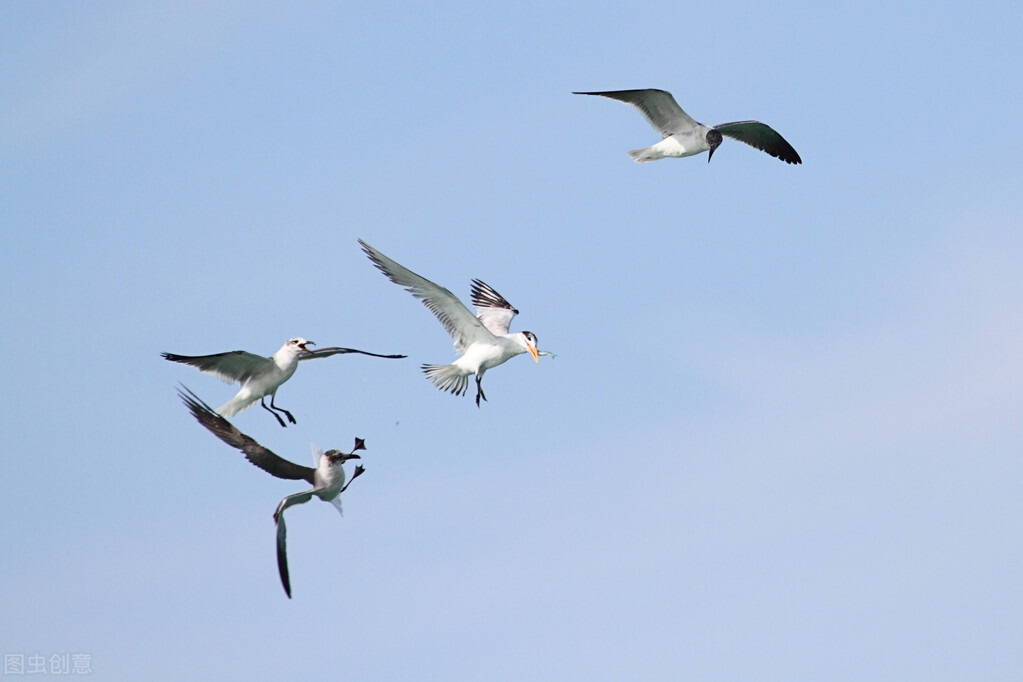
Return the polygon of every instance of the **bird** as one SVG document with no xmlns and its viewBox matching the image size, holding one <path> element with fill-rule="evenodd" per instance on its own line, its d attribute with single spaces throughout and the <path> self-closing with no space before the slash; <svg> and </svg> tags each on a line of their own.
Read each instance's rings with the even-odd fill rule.
<svg viewBox="0 0 1023 682">
<path fill-rule="evenodd" d="M 355 452 L 366 449 L 364 440 L 356 437 L 353 452 L 345 453 L 335 449 L 320 452 L 313 443 L 312 447 L 316 468 L 303 466 L 282 458 L 243 433 L 211 408 L 186 387 L 182 386 L 178 393 L 184 403 L 199 422 L 212 433 L 229 445 L 241 451 L 252 464 L 278 478 L 290 480 L 303 480 L 314 486 L 310 490 L 286 496 L 279 503 L 273 515 L 276 528 L 276 543 L 278 567 L 283 587 L 289 599 L 292 597 L 286 550 L 286 528 L 283 513 L 289 507 L 308 502 L 315 496 L 330 502 L 342 513 L 341 495 L 355 479 L 366 470 L 361 464 L 357 465 L 351 478 L 347 483 L 343 464 L 350 459 L 362 459 Z"/>
<path fill-rule="evenodd" d="M 669 92 L 658 89 L 638 89 L 632 90 L 590 92 L 573 92 L 573 94 L 602 96 L 620 101 L 635 107 L 662 136 L 663 140 L 649 147 L 628 151 L 629 156 L 639 163 L 654 161 L 668 157 L 685 157 L 708 151 L 708 163 L 725 136 L 741 141 L 790 164 L 802 164 L 801 158 L 791 145 L 774 129 L 758 121 L 741 121 L 710 126 L 697 122 L 684 112 Z"/>
<path fill-rule="evenodd" d="M 217 413 L 225 417 L 231 417 L 255 404 L 258 399 L 263 408 L 272 413 L 283 428 L 287 426 L 278 412 L 283 413 L 292 425 L 297 422 L 289 411 L 275 405 L 275 395 L 279 387 L 296 373 L 298 362 L 340 354 L 353 353 L 389 359 L 400 359 L 408 356 L 402 355 L 382 355 L 349 348 L 333 347 L 311 350 L 307 346 L 316 344 L 301 337 L 292 337 L 270 358 L 239 350 L 201 356 L 186 356 L 169 353 L 160 353 L 167 360 L 193 366 L 230 384 L 238 383 L 243 386 L 232 399 L 217 409 Z M 272 399 L 269 407 L 265 404 L 264 399 L 269 395 Z"/>
<path fill-rule="evenodd" d="M 462 355 L 453 363 L 446 365 L 423 364 L 421 370 L 437 389 L 461 396 L 466 392 L 469 375 L 475 375 L 477 391 L 475 402 L 478 408 L 481 400 L 487 400 L 481 386 L 481 380 L 486 371 L 503 363 L 517 355 L 528 352 L 538 364 L 540 353 L 548 354 L 537 349 L 537 336 L 528 331 L 509 333 L 510 322 L 519 311 L 490 286 L 478 279 L 471 280 L 471 299 L 478 312 L 475 317 L 464 304 L 448 290 L 403 267 L 360 239 L 362 249 L 378 269 L 393 282 L 403 287 L 426 306 L 438 319 L 454 340 L 455 351 Z"/>
</svg>

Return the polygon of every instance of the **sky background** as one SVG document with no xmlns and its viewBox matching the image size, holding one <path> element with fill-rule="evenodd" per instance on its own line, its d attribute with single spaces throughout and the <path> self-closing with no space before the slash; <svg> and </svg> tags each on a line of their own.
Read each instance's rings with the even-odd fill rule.
<svg viewBox="0 0 1023 682">
<path fill-rule="evenodd" d="M 1023 9 L 1019 3 L 737 3 L 722 7 L 681 2 L 454 4 L 220 2 L 0 2 L 0 350 L 5 358 L 0 489 L 0 652 L 16 655 L 86 653 L 96 680 L 335 678 L 353 680 L 1019 680 L 1023 674 L 1023 229 Z M 194 422 L 174 392 L 179 381 L 216 407 L 236 389 L 158 355 L 244 350 L 269 355 L 295 334 L 319 343 L 410 355 L 401 362 L 346 355 L 304 364 L 277 396 L 299 421 L 285 430 L 257 407 L 232 422 L 281 456 L 308 465 L 311 441 L 326 449 L 366 438 L 365 473 L 345 494 L 345 518 L 318 500 L 287 512 L 293 600 L 285 598 L 276 572 L 272 512 L 280 498 L 303 487 L 265 475 Z M 556 359 L 519 357 L 486 374 L 484 406 L 434 390 L 417 366 L 454 360 L 451 341 L 429 311 L 379 273 L 357 247 L 357 237 L 468 301 L 470 278 L 484 279 L 522 311 L 511 328 L 533 331 Z M 805 161 L 793 167 L 730 139 L 714 155 L 634 165 L 625 153 L 659 138 L 631 107 L 572 90 L 668 89 L 691 116 L 708 124 L 755 118 L 780 130 Z"/>
</svg>

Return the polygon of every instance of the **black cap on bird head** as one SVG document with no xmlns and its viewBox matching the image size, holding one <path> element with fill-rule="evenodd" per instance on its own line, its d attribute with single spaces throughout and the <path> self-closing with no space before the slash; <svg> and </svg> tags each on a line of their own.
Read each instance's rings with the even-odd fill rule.
<svg viewBox="0 0 1023 682">
<path fill-rule="evenodd" d="M 714 152 L 721 143 L 723 139 L 722 135 L 718 130 L 712 129 L 706 134 L 706 139 L 709 145 L 708 163 L 709 163 Z"/>
</svg>

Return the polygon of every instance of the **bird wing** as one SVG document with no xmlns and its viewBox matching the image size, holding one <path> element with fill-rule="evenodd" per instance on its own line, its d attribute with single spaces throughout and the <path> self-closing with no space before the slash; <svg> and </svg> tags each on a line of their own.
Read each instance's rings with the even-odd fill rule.
<svg viewBox="0 0 1023 682">
<path fill-rule="evenodd" d="M 801 158 L 791 145 L 777 132 L 769 126 L 758 121 L 743 121 L 721 124 L 715 127 L 721 134 L 740 141 L 754 147 L 790 164 L 801 164 Z"/>
<path fill-rule="evenodd" d="M 304 480 L 315 486 L 315 469 L 296 464 L 280 457 L 240 431 L 206 404 L 187 388 L 182 386 L 184 391 L 179 389 L 178 393 L 195 418 L 212 433 L 229 445 L 243 452 L 248 460 L 259 468 L 276 477 L 291 480 Z"/>
<path fill-rule="evenodd" d="M 406 355 L 385 355 L 373 353 L 355 349 L 338 347 L 321 348 L 299 356 L 299 361 L 328 357 L 334 355 L 339 354 L 356 353 L 380 358 L 397 359 L 406 358 Z"/>
<path fill-rule="evenodd" d="M 374 264 L 393 282 L 403 287 L 432 311 L 454 340 L 456 348 L 461 352 L 476 341 L 482 341 L 492 338 L 492 333 L 471 312 L 461 301 L 448 290 L 416 274 L 390 259 L 360 239 L 359 241 L 364 251 Z"/>
<path fill-rule="evenodd" d="M 477 309 L 477 317 L 489 331 L 496 335 L 508 335 L 511 319 L 520 312 L 515 308 L 494 289 L 479 279 L 472 279 L 471 298 L 473 304 Z"/>
<path fill-rule="evenodd" d="M 270 358 L 257 355 L 243 351 L 237 350 L 228 352 L 202 356 L 185 356 L 168 353 L 160 354 L 167 360 L 190 365 L 197 368 L 202 372 L 216 377 L 229 384 L 236 383 L 244 384 L 253 376 L 259 373 L 273 362 Z"/>
<path fill-rule="evenodd" d="M 669 92 L 658 89 L 637 89 L 630 90 L 591 92 L 576 92 L 572 94 L 597 95 L 606 97 L 626 103 L 634 107 L 645 117 L 649 124 L 665 138 L 700 125 L 683 111 Z"/>
<path fill-rule="evenodd" d="M 276 549 L 278 568 L 283 587 L 289 599 L 291 598 L 291 591 L 286 549 L 286 526 L 282 515 L 277 517 L 277 526 Z"/>
<path fill-rule="evenodd" d="M 277 528 L 277 536 L 276 549 L 279 572 L 283 587 L 290 600 L 291 590 L 286 551 L 286 526 L 283 514 L 284 510 L 292 506 L 309 502 L 315 493 L 315 489 L 287 496 L 281 500 L 273 515 Z M 314 453 L 318 452 L 314 448 Z"/>
</svg>

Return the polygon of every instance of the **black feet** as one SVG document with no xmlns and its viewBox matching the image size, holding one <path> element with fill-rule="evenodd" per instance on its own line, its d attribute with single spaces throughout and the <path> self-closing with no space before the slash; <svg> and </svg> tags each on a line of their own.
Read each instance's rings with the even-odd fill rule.
<svg viewBox="0 0 1023 682">
<path fill-rule="evenodd" d="M 279 412 L 283 413 L 287 418 L 291 424 L 297 424 L 296 420 L 290 412 L 282 408 L 277 408 L 274 404 L 274 399 L 272 395 L 271 400 L 271 404 L 269 407 L 264 403 L 265 397 L 261 399 L 261 406 L 272 414 L 277 420 L 282 427 L 286 428 L 287 425 L 278 413 Z"/>
<path fill-rule="evenodd" d="M 478 408 L 480 407 L 480 400 L 488 401 L 482 389 L 481 384 L 481 380 L 478 374 L 476 377 L 477 393 L 475 401 Z"/>
<path fill-rule="evenodd" d="M 365 469 L 362 465 L 358 465 L 355 469 L 351 478 L 341 489 L 338 494 L 342 494 L 354 480 L 364 473 Z"/>
</svg>

